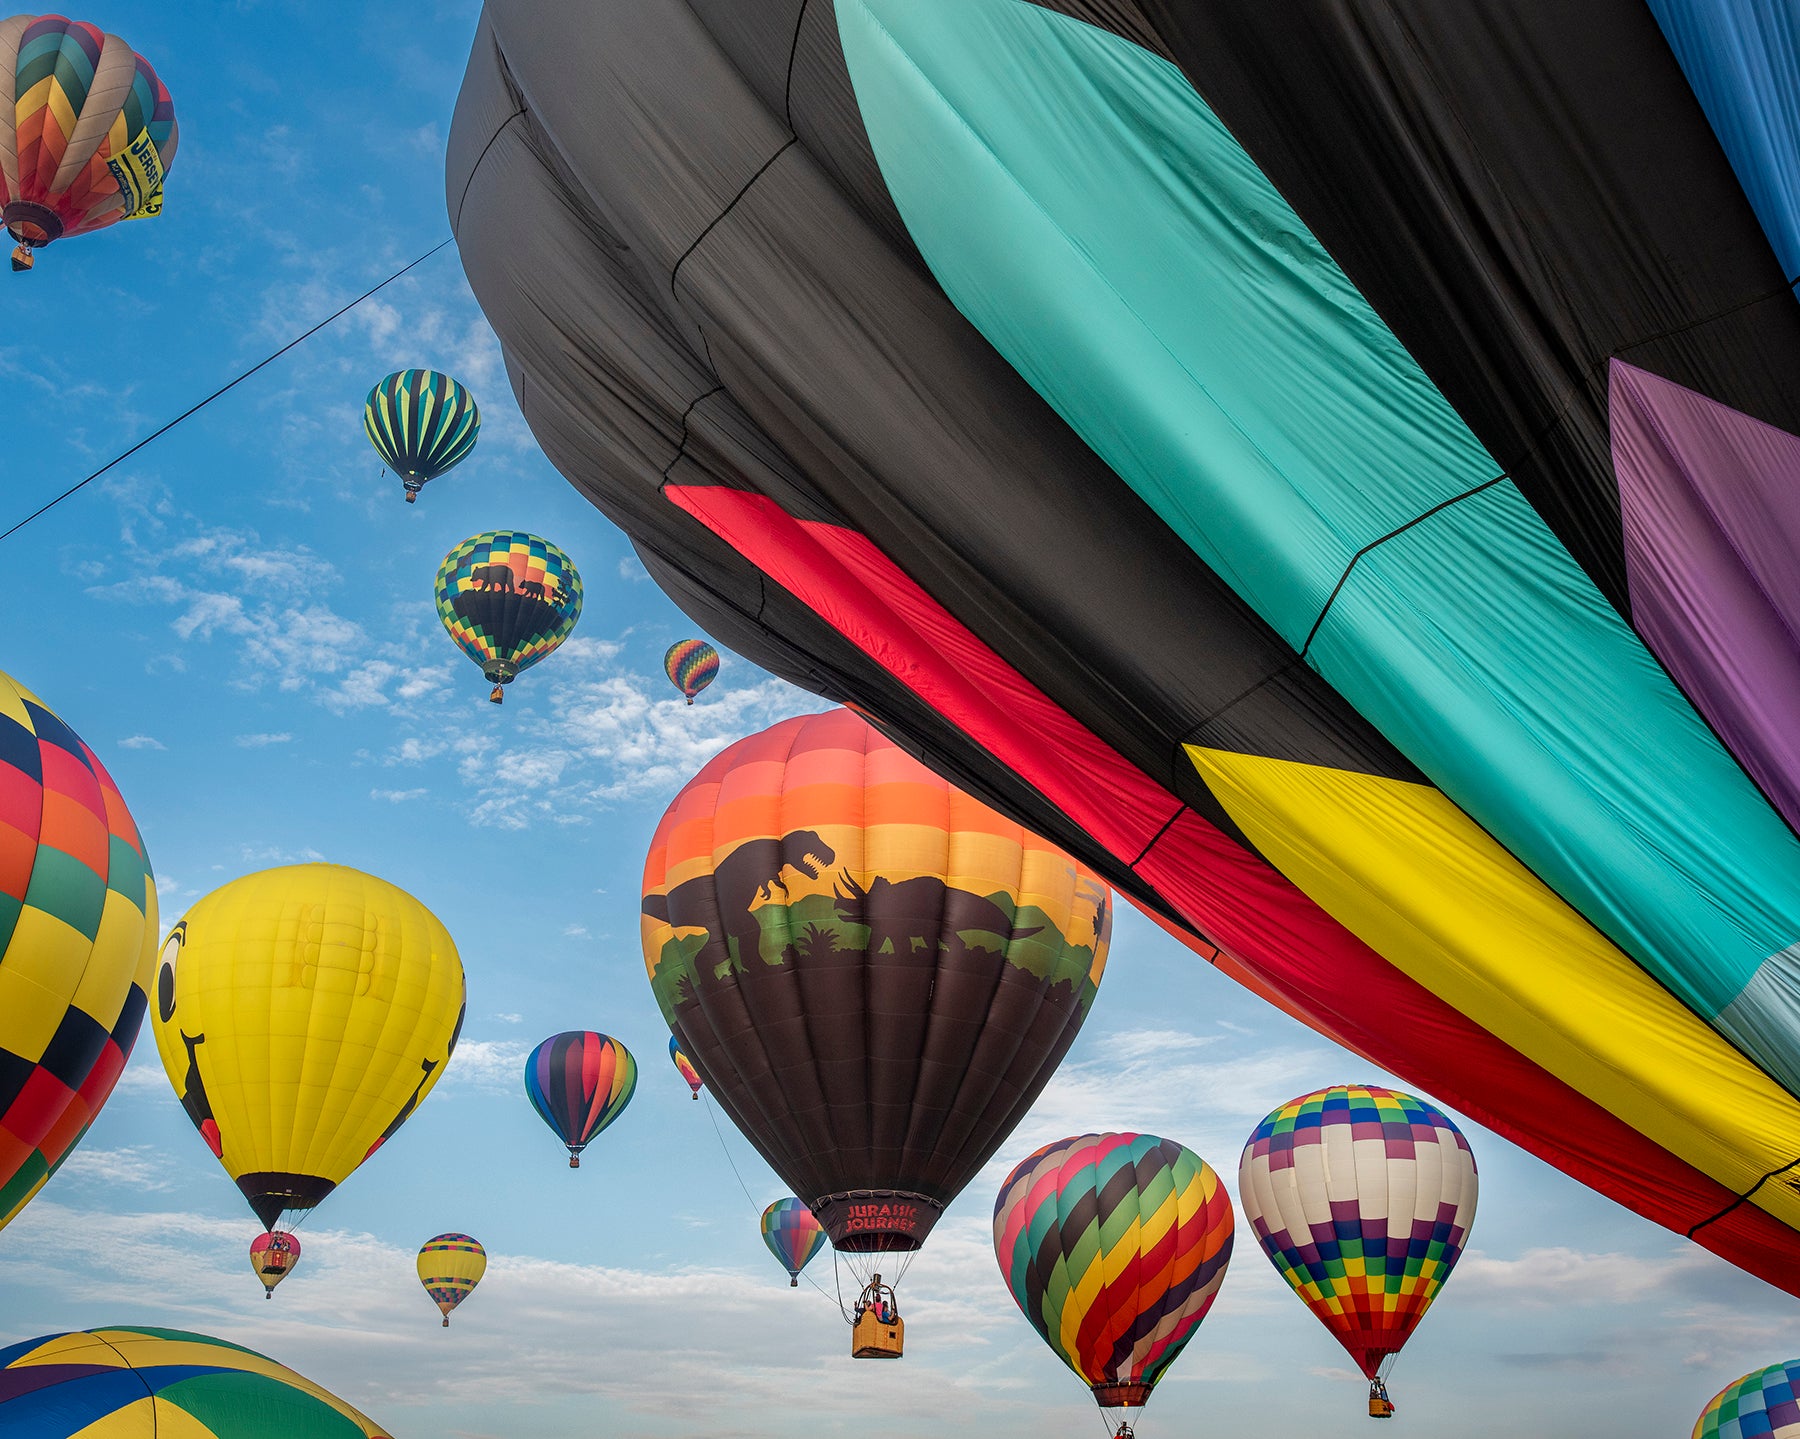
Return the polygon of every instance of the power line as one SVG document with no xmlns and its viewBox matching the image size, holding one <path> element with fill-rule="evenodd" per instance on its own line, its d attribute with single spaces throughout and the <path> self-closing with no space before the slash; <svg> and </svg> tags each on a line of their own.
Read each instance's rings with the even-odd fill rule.
<svg viewBox="0 0 1800 1439">
<path fill-rule="evenodd" d="M 452 243 L 453 239 L 447 238 L 333 313 L 235 377 L 200 401 L 178 415 L 0 534 L 0 542 L 5 540 L 107 472 L 241 383 Z"/>
</svg>

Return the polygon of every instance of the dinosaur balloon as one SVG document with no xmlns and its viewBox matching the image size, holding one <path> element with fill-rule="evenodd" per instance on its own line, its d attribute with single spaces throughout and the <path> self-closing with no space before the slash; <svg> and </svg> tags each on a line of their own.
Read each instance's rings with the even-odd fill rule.
<svg viewBox="0 0 1800 1439">
<path fill-rule="evenodd" d="M 834 1245 L 865 1278 L 885 1253 L 918 1249 L 945 1206 L 978 1171 L 1040 1092 L 1084 1021 L 1104 968 L 1112 908 L 1109 888 L 1065 854 L 939 778 L 851 712 L 842 709 L 786 721 L 722 751 L 678 795 L 657 828 L 645 869 L 642 930 L 651 986 L 681 1049 L 700 1062 L 715 1097 L 817 1219 Z"/>
</svg>

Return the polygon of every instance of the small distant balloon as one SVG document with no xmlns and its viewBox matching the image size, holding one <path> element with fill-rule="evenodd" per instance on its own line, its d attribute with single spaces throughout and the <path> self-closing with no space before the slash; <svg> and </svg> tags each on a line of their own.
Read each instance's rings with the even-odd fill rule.
<svg viewBox="0 0 1800 1439">
<path fill-rule="evenodd" d="M 628 1049 L 618 1040 L 593 1031 L 575 1031 L 558 1034 L 540 1043 L 526 1059 L 524 1074 L 526 1093 L 537 1113 L 569 1149 L 569 1168 L 579 1168 L 581 1150 L 623 1113 L 635 1092 L 638 1065 Z"/>
<path fill-rule="evenodd" d="M 273 1289 L 297 1266 L 301 1253 L 301 1245 L 297 1235 L 276 1231 L 263 1233 L 250 1243 L 250 1257 L 253 1269 L 265 1288 L 265 1298 L 272 1297 Z"/>
<path fill-rule="evenodd" d="M 454 642 L 479 666 L 493 687 L 489 700 L 501 704 L 504 685 L 557 649 L 572 631 L 582 610 L 582 581 L 568 556 L 552 543 L 520 531 L 493 531 L 475 535 L 454 548 L 443 560 L 436 579 L 435 595 L 440 618 Z"/>
<path fill-rule="evenodd" d="M 420 1250 L 417 1261 L 417 1272 L 421 1283 L 443 1316 L 443 1327 L 449 1327 L 449 1314 L 473 1292 L 485 1273 L 487 1258 L 483 1246 L 471 1236 L 459 1233 L 444 1233 L 429 1239 Z"/>
<path fill-rule="evenodd" d="M 436 370 L 412 368 L 390 374 L 371 389 L 365 401 L 364 423 L 370 442 L 386 464 L 401 478 L 407 503 L 414 503 L 425 483 L 449 471 L 467 457 L 477 443 L 481 414 L 470 392 L 457 380 Z"/>
<path fill-rule="evenodd" d="M 670 1057 L 675 1066 L 692 1091 L 692 1098 L 697 1102 L 703 1085 L 703 1081 L 689 1058 L 680 1048 L 679 1040 L 672 1035 L 669 1044 Z"/>
<path fill-rule="evenodd" d="M 716 679 L 720 666 L 720 658 L 716 649 L 704 640 L 687 639 L 670 646 L 665 655 L 665 670 L 670 680 L 685 696 L 687 704 L 691 706 L 695 697 Z"/>
<path fill-rule="evenodd" d="M 127 220 L 161 214 L 164 176 L 174 158 L 179 134 L 172 99 L 150 64 L 119 37 L 86 23 L 51 15 L 16 15 L 0 21 L 0 139 L 0 215 L 16 244 L 11 261 L 14 272 L 33 269 L 36 249 Z"/>
<path fill-rule="evenodd" d="M 1745 1375 L 1729 1384 L 1708 1403 L 1695 1424 L 1690 1439 L 1800 1439 L 1800 1359 L 1775 1364 Z"/>
<path fill-rule="evenodd" d="M 791 1287 L 797 1287 L 799 1274 L 826 1243 L 825 1232 L 808 1207 L 799 1198 L 787 1197 L 771 1203 L 761 1215 L 760 1226 L 765 1245 L 789 1274 Z"/>
</svg>

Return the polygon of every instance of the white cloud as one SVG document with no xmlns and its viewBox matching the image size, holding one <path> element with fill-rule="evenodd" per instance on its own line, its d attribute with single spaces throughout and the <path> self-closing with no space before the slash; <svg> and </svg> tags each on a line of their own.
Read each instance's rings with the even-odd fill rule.
<svg viewBox="0 0 1800 1439">
<path fill-rule="evenodd" d="M 119 748 L 134 750 L 151 749 L 161 751 L 167 749 L 164 744 L 150 736 L 139 734 L 122 739 L 117 742 Z"/>
<path fill-rule="evenodd" d="M 235 745 L 245 748 L 262 748 L 290 743 L 293 739 L 293 734 L 286 732 L 278 733 L 260 733 L 242 734 L 235 737 Z"/>
<path fill-rule="evenodd" d="M 75 1150 L 58 1172 L 66 1181 L 90 1182 L 108 1186 L 117 1186 L 135 1193 L 165 1191 L 173 1187 L 169 1178 L 169 1163 L 161 1152 L 150 1146 L 131 1146 L 115 1149 L 102 1149 L 84 1145 Z"/>
<path fill-rule="evenodd" d="M 525 1061 L 534 1046 L 504 1040 L 492 1041 L 475 1040 L 465 1036 L 460 1040 L 444 1074 L 443 1084 L 461 1084 L 491 1093 L 514 1094 L 518 1089 Z"/>
<path fill-rule="evenodd" d="M 421 797 L 429 792 L 424 786 L 410 789 L 389 789 L 375 788 L 370 791 L 371 799 L 393 803 L 401 803 Z"/>
<path fill-rule="evenodd" d="M 586 937 L 590 934 L 588 927 L 580 924 L 571 924 L 564 927 L 562 933 L 564 937 Z"/>
<path fill-rule="evenodd" d="M 517 1013 L 503 1012 L 491 1016 L 497 1021 L 515 1025 L 523 1022 L 523 1016 Z"/>
</svg>

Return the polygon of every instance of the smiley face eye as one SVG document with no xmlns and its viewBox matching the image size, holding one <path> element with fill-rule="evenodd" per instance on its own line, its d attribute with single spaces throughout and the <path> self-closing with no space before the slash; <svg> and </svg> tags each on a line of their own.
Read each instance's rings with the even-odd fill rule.
<svg viewBox="0 0 1800 1439">
<path fill-rule="evenodd" d="M 172 1019 L 175 1007 L 175 966 L 187 938 L 187 925 L 185 920 L 176 925 L 164 943 L 159 960 L 157 982 L 157 1001 L 159 1018 L 166 1024 Z"/>
</svg>

